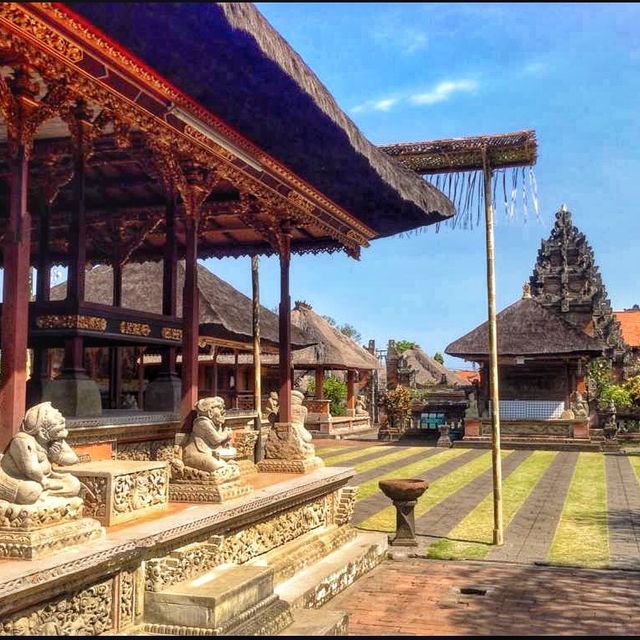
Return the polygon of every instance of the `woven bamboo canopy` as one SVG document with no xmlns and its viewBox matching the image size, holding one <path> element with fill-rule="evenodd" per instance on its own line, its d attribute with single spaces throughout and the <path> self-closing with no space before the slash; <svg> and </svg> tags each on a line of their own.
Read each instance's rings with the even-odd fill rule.
<svg viewBox="0 0 640 640">
<path fill-rule="evenodd" d="M 493 170 L 505 167 L 530 166 L 537 161 L 537 144 L 535 130 L 524 130 L 518 132 L 417 142 L 391 144 L 380 147 L 384 152 L 397 159 L 405 166 L 419 174 L 424 175 L 449 172 L 477 170 L 483 168 L 483 154 L 486 153 L 489 164 Z"/>
</svg>

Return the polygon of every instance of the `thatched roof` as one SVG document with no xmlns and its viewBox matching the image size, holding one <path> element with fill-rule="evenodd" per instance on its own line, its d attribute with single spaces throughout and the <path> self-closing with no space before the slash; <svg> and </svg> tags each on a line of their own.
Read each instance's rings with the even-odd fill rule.
<svg viewBox="0 0 640 640">
<path fill-rule="evenodd" d="M 602 353 L 604 346 L 600 341 L 586 334 L 540 304 L 533 298 L 525 297 L 500 312 L 497 317 L 498 351 L 499 356 L 548 356 L 588 354 Z M 469 333 L 448 345 L 445 351 L 449 355 L 461 357 L 470 360 L 483 360 L 489 356 L 489 342 L 488 323 L 485 322 Z"/>
<path fill-rule="evenodd" d="M 249 346 L 252 342 L 252 300 L 199 264 L 198 269 L 198 286 L 200 293 L 200 335 L 231 343 Z M 162 309 L 163 262 L 147 262 L 140 264 L 128 264 L 123 267 L 122 292 L 122 307 L 160 314 Z M 104 304 L 112 304 L 113 271 L 110 266 L 99 265 L 86 273 L 86 288 L 85 297 L 88 302 L 98 302 Z M 261 339 L 263 348 L 277 348 L 279 332 L 278 316 L 261 305 Z M 177 272 L 177 316 L 182 317 L 182 295 L 185 274 L 184 263 L 179 261 Z M 292 345 L 297 348 L 311 344 L 313 340 L 304 335 L 297 327 L 292 327 Z M 52 288 L 51 300 L 60 300 L 66 298 L 66 281 Z"/>
<path fill-rule="evenodd" d="M 300 368 L 307 366 L 311 368 L 321 365 L 328 369 L 356 369 L 371 370 L 379 367 L 378 359 L 372 354 L 335 328 L 330 325 L 328 321 L 313 311 L 309 304 L 301 302 L 296 302 L 292 315 L 292 322 L 316 343 L 309 347 L 296 351 L 293 355 L 293 363 L 295 367 Z"/>
<path fill-rule="evenodd" d="M 116 3 L 71 2 L 68 6 L 130 51 L 208 112 L 232 127 L 244 138 L 264 150 L 373 230 L 378 238 L 430 224 L 452 215 L 454 206 L 443 194 L 381 151 L 366 139 L 303 60 L 250 3 L 127 3 L 126 8 Z"/>
<path fill-rule="evenodd" d="M 467 386 L 468 382 L 425 353 L 422 349 L 416 347 L 405 350 L 402 355 L 407 366 L 415 372 L 415 384 L 420 387 L 425 387 L 442 384 L 453 387 L 462 386 Z"/>
<path fill-rule="evenodd" d="M 405 166 L 422 175 L 445 172 L 477 170 L 483 168 L 483 155 L 486 151 L 491 169 L 504 167 L 525 166 L 535 164 L 537 157 L 537 144 L 535 132 L 530 130 L 509 133 L 428 141 L 390 144 L 380 147 L 384 152 L 397 159 Z"/>
</svg>

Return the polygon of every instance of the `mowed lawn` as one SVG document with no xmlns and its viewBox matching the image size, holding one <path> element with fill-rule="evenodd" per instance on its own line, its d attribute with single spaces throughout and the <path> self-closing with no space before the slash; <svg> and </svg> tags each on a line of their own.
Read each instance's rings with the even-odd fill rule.
<svg viewBox="0 0 640 640">
<path fill-rule="evenodd" d="M 624 565 L 628 568 L 640 568 L 640 528 L 637 521 L 640 516 L 640 457 L 585 452 L 503 451 L 503 515 L 505 546 L 493 546 L 493 504 L 491 452 L 465 449 L 437 449 L 431 446 L 404 446 L 363 442 L 319 444 L 317 451 L 327 465 L 354 467 L 356 475 L 351 483 L 360 487 L 354 511 L 353 524 L 362 529 L 393 533 L 395 526 L 395 509 L 379 489 L 378 481 L 384 478 L 425 478 L 430 486 L 416 504 L 415 513 L 419 545 L 417 553 L 438 559 L 496 559 L 598 568 Z"/>
</svg>

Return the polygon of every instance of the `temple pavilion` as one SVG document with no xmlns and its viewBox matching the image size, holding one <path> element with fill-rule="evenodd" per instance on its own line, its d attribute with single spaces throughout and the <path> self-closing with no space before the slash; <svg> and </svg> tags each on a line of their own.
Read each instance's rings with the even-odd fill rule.
<svg viewBox="0 0 640 640">
<path fill-rule="evenodd" d="M 450 199 L 369 143 L 303 61 L 250 3 L 1 3 L 0 8 L 0 174 L 0 228 L 3 292 L 0 314 L 0 444 L 15 466 L 0 464 L 0 635 L 295 635 L 346 635 L 346 613 L 315 610 L 386 556 L 387 534 L 356 531 L 350 524 L 356 490 L 348 485 L 353 469 L 324 466 L 302 424 L 301 394 L 292 390 L 292 337 L 289 271 L 296 254 L 343 251 L 355 258 L 374 240 L 446 219 L 454 213 Z M 256 458 L 261 429 L 228 430 L 223 402 L 214 397 L 198 403 L 198 366 L 201 325 L 198 258 L 278 255 L 281 293 L 277 336 L 279 412 L 266 440 L 263 461 Z M 102 409 L 99 387 L 85 371 L 87 349 L 157 349 L 169 395 L 174 387 L 178 348 L 181 353 L 179 412 L 144 412 L 116 420 Z M 127 266 L 149 262 L 161 264 L 161 308 L 143 310 L 127 306 L 122 275 Z M 98 300 L 87 299 L 87 272 L 100 264 L 112 268 L 111 292 Z M 49 272 L 57 264 L 67 269 L 66 297 L 51 296 Z M 65 350 L 60 375 L 49 381 L 45 364 L 50 349 Z M 27 349 L 34 350 L 30 396 L 48 401 L 27 410 Z M 30 269 L 35 268 L 35 300 L 30 300 Z M 184 279 L 180 293 L 178 261 L 184 261 Z"/>
</svg>

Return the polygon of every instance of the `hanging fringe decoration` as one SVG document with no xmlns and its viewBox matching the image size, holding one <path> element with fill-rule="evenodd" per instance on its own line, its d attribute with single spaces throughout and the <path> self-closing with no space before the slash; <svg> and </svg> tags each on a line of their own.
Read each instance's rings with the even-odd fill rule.
<svg viewBox="0 0 640 640">
<path fill-rule="evenodd" d="M 443 224 L 452 228 L 472 229 L 483 224 L 484 216 L 484 194 L 483 171 L 471 171 L 451 172 L 426 176 L 425 179 L 432 185 L 444 193 L 452 202 L 456 210 L 455 215 Z M 500 169 L 493 171 L 491 188 L 494 210 L 498 211 L 499 205 L 498 198 L 502 199 L 505 215 L 508 220 L 514 220 L 520 215 L 525 223 L 529 220 L 531 210 L 536 220 L 540 220 L 540 210 L 535 175 L 533 167 L 515 167 Z M 437 224 L 436 231 L 440 231 L 440 224 Z"/>
</svg>

